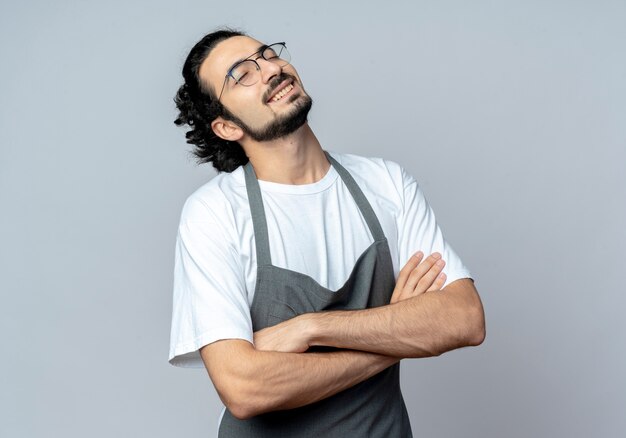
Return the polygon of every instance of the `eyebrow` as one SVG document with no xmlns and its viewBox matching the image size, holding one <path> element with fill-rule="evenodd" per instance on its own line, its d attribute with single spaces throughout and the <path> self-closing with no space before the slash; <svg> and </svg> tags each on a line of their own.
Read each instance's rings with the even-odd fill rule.
<svg viewBox="0 0 626 438">
<path fill-rule="evenodd" d="M 244 58 L 240 59 L 235 62 L 228 68 L 226 76 L 231 72 L 232 68 L 242 61 L 247 60 L 247 59 L 261 51 L 264 48 L 268 46 L 266 44 L 262 44 L 262 45 L 258 47 L 256 51 Z"/>
</svg>

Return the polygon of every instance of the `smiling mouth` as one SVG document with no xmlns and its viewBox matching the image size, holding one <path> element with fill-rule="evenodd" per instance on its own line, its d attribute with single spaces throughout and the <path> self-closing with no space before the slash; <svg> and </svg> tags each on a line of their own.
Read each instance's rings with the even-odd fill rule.
<svg viewBox="0 0 626 438">
<path fill-rule="evenodd" d="M 291 91 L 294 87 L 294 86 L 293 82 L 290 82 L 287 84 L 272 95 L 268 101 L 268 103 L 275 102 L 279 101 L 280 100 Z"/>
</svg>

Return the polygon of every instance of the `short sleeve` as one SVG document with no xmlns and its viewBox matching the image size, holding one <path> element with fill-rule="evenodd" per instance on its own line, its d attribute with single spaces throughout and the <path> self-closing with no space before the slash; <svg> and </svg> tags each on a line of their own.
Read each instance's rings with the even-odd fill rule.
<svg viewBox="0 0 626 438">
<path fill-rule="evenodd" d="M 402 210 L 398 220 L 398 244 L 400 269 L 404 266 L 410 257 L 416 252 L 420 250 L 427 256 L 434 252 L 439 252 L 446 263 L 443 271 L 447 277 L 444 287 L 455 280 L 462 278 L 472 278 L 471 273 L 465 266 L 450 244 L 446 241 L 442 232 L 436 221 L 434 212 L 428 203 L 423 192 L 414 177 L 407 172 L 404 168 L 400 167 L 402 182 Z"/>
<path fill-rule="evenodd" d="M 224 213 L 227 209 L 215 207 L 211 209 L 204 202 L 189 197 L 183 208 L 175 248 L 175 258 L 171 334 L 170 339 L 169 362 L 175 366 L 199 368 L 204 366 L 198 350 L 203 346 L 222 339 L 242 339 L 252 342 L 253 333 L 244 277 L 232 230 L 232 221 Z"/>
</svg>

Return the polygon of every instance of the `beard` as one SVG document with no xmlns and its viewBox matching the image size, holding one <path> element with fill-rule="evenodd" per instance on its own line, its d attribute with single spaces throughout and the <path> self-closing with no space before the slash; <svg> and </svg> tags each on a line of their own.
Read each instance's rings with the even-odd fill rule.
<svg viewBox="0 0 626 438">
<path fill-rule="evenodd" d="M 263 142 L 275 140 L 286 136 L 294 132 L 307 122 L 308 114 L 312 106 L 312 99 L 303 91 L 301 95 L 290 96 L 288 103 L 294 103 L 293 108 L 289 112 L 278 117 L 259 128 L 253 128 L 231 113 L 228 118 L 240 127 L 244 133 L 257 142 Z M 292 75 L 284 74 L 274 80 L 273 83 L 276 87 L 285 79 L 289 77 L 295 79 Z"/>
</svg>

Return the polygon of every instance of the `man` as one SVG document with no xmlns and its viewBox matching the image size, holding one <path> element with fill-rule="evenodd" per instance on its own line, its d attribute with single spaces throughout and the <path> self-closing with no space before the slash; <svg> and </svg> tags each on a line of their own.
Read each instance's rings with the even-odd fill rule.
<svg viewBox="0 0 626 438">
<path fill-rule="evenodd" d="M 224 406 L 218 432 L 219 437 L 345 437 L 411 437 L 411 429 L 399 385 L 399 360 L 435 356 L 452 349 L 481 344 L 485 335 L 483 309 L 469 272 L 445 240 L 415 179 L 392 161 L 324 151 L 306 120 L 312 103 L 283 43 L 267 45 L 238 32 L 223 30 L 208 34 L 193 47 L 183 67 L 184 82 L 175 98 L 180 114 L 175 123 L 192 127 L 187 136 L 201 162 L 211 162 L 220 173 L 190 196 L 184 206 L 177 239 L 170 363 L 180 366 L 205 366 Z"/>
</svg>

